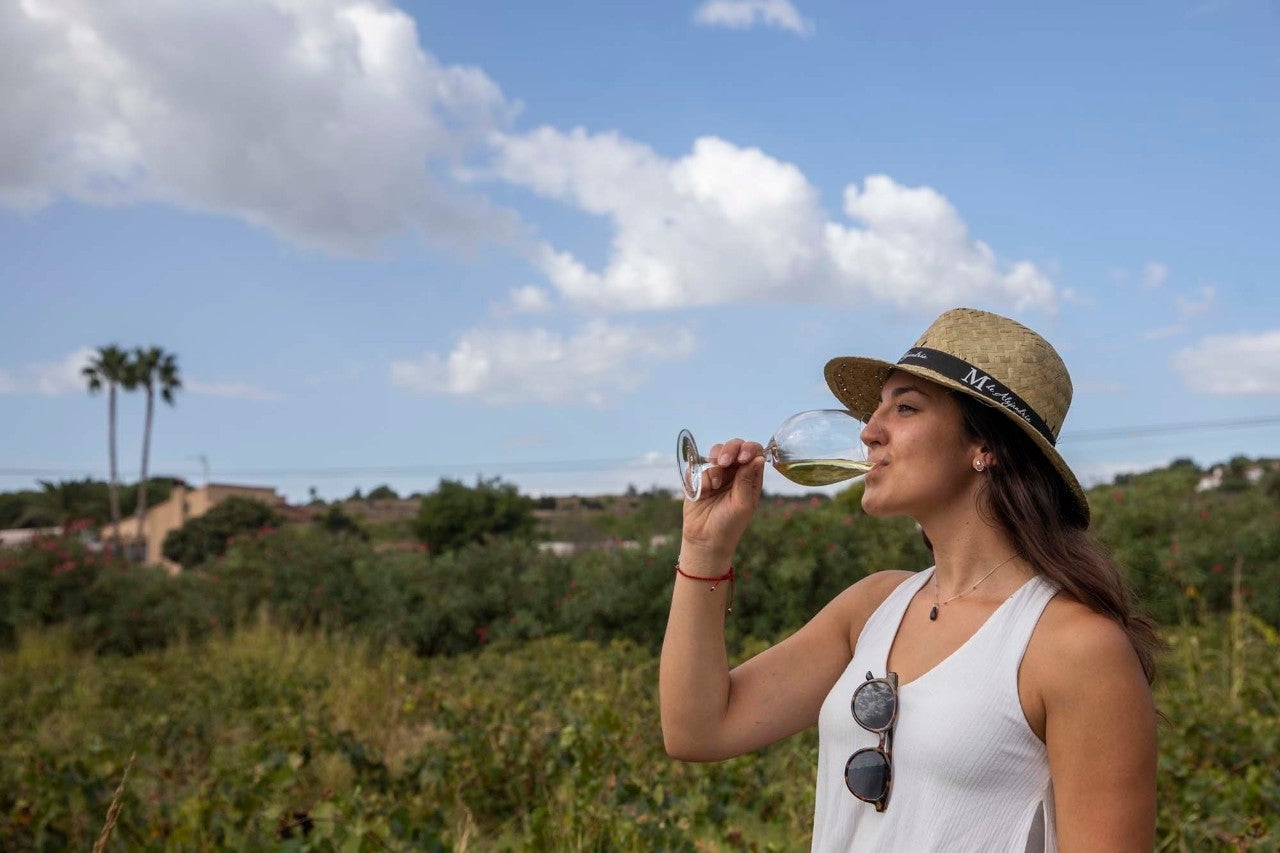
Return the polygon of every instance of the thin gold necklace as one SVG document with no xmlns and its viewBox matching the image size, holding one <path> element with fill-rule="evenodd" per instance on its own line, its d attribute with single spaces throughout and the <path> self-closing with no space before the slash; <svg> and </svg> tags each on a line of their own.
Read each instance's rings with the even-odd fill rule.
<svg viewBox="0 0 1280 853">
<path fill-rule="evenodd" d="M 978 581 L 970 587 L 939 604 L 939 592 L 936 567 L 934 572 L 933 581 L 935 602 L 929 612 L 929 621 L 936 621 L 939 615 L 940 608 L 961 597 L 968 594 L 974 590 L 998 569 L 1020 555 L 1017 552 L 999 563 Z"/>
</svg>

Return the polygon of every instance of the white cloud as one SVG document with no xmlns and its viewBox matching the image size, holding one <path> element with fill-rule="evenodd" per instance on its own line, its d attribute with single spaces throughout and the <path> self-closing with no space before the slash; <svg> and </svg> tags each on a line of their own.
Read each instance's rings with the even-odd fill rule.
<svg viewBox="0 0 1280 853">
<path fill-rule="evenodd" d="M 1146 331 L 1143 336 L 1146 341 L 1156 340 L 1184 333 L 1188 328 L 1188 321 L 1207 312 L 1216 300 L 1216 287 L 1209 285 L 1199 289 L 1199 298 L 1178 295 L 1174 297 L 1174 309 L 1178 319 L 1176 323 Z"/>
<path fill-rule="evenodd" d="M 646 146 L 612 132 L 592 135 L 579 128 L 567 133 L 544 127 L 520 136 L 497 136 L 496 176 L 611 221 L 614 230 L 610 256 L 603 269 L 594 270 L 570 253 L 545 244 L 533 258 L 563 297 L 583 308 L 604 311 L 650 310 L 748 301 L 828 302 L 848 305 L 871 301 L 927 312 L 964 303 L 995 302 L 1017 309 L 1054 309 L 1056 293 L 1048 277 L 1029 261 L 1002 261 L 985 243 L 972 239 L 957 211 L 940 193 L 928 187 L 908 188 L 880 174 L 845 189 L 845 221 L 830 221 L 821 206 L 819 193 L 796 166 L 714 137 L 698 138 L 689 154 L 677 160 L 664 159 Z"/>
<path fill-rule="evenodd" d="M 387 235 L 414 230 L 444 241 L 513 229 L 512 219 L 435 177 L 461 162 L 487 134 L 506 125 L 516 109 L 481 70 L 443 65 L 419 46 L 414 20 L 382 0 L 183 0 L 139 0 L 124 4 L 76 0 L 0 3 L 0 103 L 5 107 L 0 136 L 0 203 L 34 210 L 62 195 L 102 205 L 152 201 L 236 215 L 301 243 L 339 251 L 366 250 Z"/>
<path fill-rule="evenodd" d="M 1174 298 L 1175 309 L 1180 319 L 1187 320 L 1202 315 L 1207 312 L 1216 299 L 1216 288 L 1212 286 L 1205 286 L 1199 289 L 1199 298 L 1180 296 Z"/>
<path fill-rule="evenodd" d="M 1149 289 L 1155 289 L 1162 285 L 1166 280 L 1170 271 L 1168 266 L 1162 262 L 1154 261 L 1149 261 L 1143 267 L 1141 275 L 1143 286 Z"/>
<path fill-rule="evenodd" d="M 827 224 L 826 244 L 843 280 L 881 302 L 904 308 L 925 307 L 932 311 L 971 301 L 991 299 L 1018 309 L 1054 307 L 1055 299 L 1053 284 L 1035 265 L 1025 260 L 1002 264 L 988 245 L 970 238 L 965 224 L 949 201 L 930 187 L 907 188 L 882 175 L 868 177 L 861 192 L 854 184 L 845 190 L 845 212 L 849 217 L 862 223 L 863 227 Z"/>
<path fill-rule="evenodd" d="M 429 352 L 417 361 L 395 361 L 389 370 L 392 384 L 415 393 L 477 398 L 489 404 L 546 403 L 576 403 L 599 407 L 619 395 L 635 390 L 646 380 L 650 364 L 685 359 L 694 351 L 694 337 L 687 330 L 611 325 L 595 319 L 568 338 L 544 329 L 490 331 L 477 329 L 466 332 L 447 356 Z"/>
<path fill-rule="evenodd" d="M 788 0 L 706 0 L 695 10 L 694 19 L 698 25 L 744 30 L 762 25 L 788 31 L 801 35 L 810 35 L 813 31 L 813 23 L 804 18 L 796 7 Z"/>
<path fill-rule="evenodd" d="M 56 362 L 30 364 L 13 371 L 0 369 L 0 395 L 25 395 L 58 396 L 87 392 L 87 381 L 80 371 L 93 359 L 94 351 L 86 346 L 75 350 Z"/>
<path fill-rule="evenodd" d="M 1196 392 L 1227 396 L 1280 395 L 1280 329 L 1262 332 L 1206 337 L 1196 344 L 1175 354 L 1171 361 L 1172 366 L 1187 387 Z"/>
<path fill-rule="evenodd" d="M 509 296 L 510 309 L 516 313 L 531 314 L 545 313 L 551 309 L 551 296 L 545 289 L 531 285 L 527 285 L 512 290 Z"/>
<path fill-rule="evenodd" d="M 280 395 L 243 382 L 206 382 L 195 380 L 183 380 L 183 389 L 195 395 L 216 397 L 268 401 L 281 399 Z"/>
</svg>

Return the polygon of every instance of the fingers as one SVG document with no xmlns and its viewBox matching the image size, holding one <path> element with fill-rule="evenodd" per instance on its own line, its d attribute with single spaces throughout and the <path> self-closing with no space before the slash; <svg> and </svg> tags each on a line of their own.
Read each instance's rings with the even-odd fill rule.
<svg viewBox="0 0 1280 853">
<path fill-rule="evenodd" d="M 708 479 L 706 484 L 714 491 L 734 481 L 740 468 L 751 465 L 752 460 L 762 458 L 764 448 L 758 443 L 735 438 L 726 442 L 714 445 L 706 456 L 713 467 L 707 468 L 704 474 Z"/>
<path fill-rule="evenodd" d="M 758 456 L 763 455 L 763 447 L 758 443 L 735 438 L 712 448 L 712 453 L 707 457 L 721 467 L 729 467 L 735 464 L 743 464 Z"/>
<path fill-rule="evenodd" d="M 761 454 L 753 457 L 738 470 L 733 483 L 734 499 L 745 505 L 754 507 L 757 503 L 762 492 L 764 475 L 765 461 Z"/>
</svg>

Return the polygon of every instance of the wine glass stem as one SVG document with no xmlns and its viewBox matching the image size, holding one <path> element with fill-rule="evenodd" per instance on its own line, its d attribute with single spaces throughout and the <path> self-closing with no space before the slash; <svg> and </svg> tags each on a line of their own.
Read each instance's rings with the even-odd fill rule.
<svg viewBox="0 0 1280 853">
<path fill-rule="evenodd" d="M 772 464 L 775 460 L 774 448 L 772 443 L 764 448 L 763 456 L 766 462 Z M 699 456 L 698 460 L 700 464 L 707 468 L 716 467 L 721 467 L 717 461 L 707 457 Z"/>
</svg>

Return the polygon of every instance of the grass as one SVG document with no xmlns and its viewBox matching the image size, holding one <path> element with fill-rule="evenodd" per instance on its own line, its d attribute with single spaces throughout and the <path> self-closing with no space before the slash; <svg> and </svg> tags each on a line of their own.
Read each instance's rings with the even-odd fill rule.
<svg viewBox="0 0 1280 853">
<path fill-rule="evenodd" d="M 85 849 L 99 842 L 129 849 L 489 850 L 554 849 L 790 850 L 808 848 L 816 742 L 812 732 L 755 755 L 715 765 L 684 765 L 665 757 L 657 724 L 655 655 L 624 641 L 601 645 L 555 638 L 517 645 L 497 644 L 477 653 L 429 660 L 342 634 L 290 633 L 262 620 L 223 637 L 130 658 L 98 658 L 74 652 L 66 632 L 49 630 L 24 634 L 16 651 L 0 655 L 0 726 L 12 736 L 0 746 L 0 848 L 19 850 Z M 1280 838 L 1280 637 L 1269 625 L 1241 614 L 1172 632 L 1157 697 L 1170 719 L 1161 734 L 1158 848 L 1164 851 L 1278 849 Z"/>
</svg>

